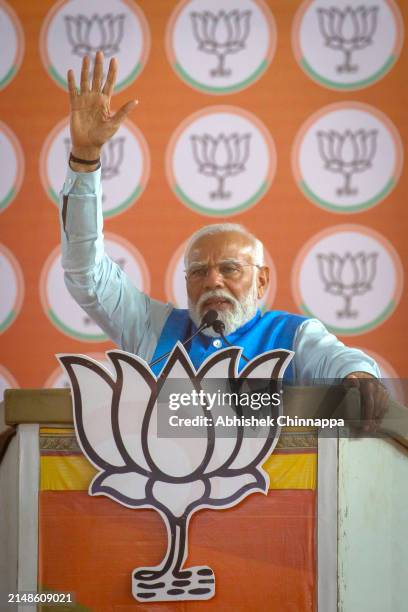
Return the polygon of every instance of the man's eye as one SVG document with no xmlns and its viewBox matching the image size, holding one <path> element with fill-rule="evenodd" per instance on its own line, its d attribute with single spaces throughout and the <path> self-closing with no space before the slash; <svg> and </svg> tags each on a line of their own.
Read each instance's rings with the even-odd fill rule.
<svg viewBox="0 0 408 612">
<path fill-rule="evenodd" d="M 221 274 L 227 276 L 231 276 L 236 274 L 239 273 L 240 269 L 238 265 L 234 264 L 224 264 L 220 266 L 220 270 Z"/>
<path fill-rule="evenodd" d="M 207 269 L 203 267 L 204 268 L 197 268 L 190 271 L 190 277 L 193 278 L 201 278 L 206 276 L 207 270 Z"/>
</svg>

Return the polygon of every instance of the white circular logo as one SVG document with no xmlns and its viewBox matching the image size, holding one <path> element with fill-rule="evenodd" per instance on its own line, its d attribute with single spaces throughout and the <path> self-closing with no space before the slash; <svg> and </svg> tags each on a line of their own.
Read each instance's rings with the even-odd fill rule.
<svg viewBox="0 0 408 612">
<path fill-rule="evenodd" d="M 14 134 L 4 123 L 0 121 L 0 158 L 1 162 L 0 169 L 0 211 L 4 210 L 12 201 L 20 189 L 24 173 L 24 159 L 21 145 Z"/>
<path fill-rule="evenodd" d="M 150 47 L 150 36 L 146 19 L 140 8 L 134 3 L 127 0 L 89 0 L 85 3 L 81 0 L 60 0 L 49 12 L 44 22 L 40 36 L 40 50 L 43 63 L 51 78 L 60 86 L 67 90 L 66 74 L 69 68 L 73 68 L 78 75 L 83 57 L 87 55 L 94 59 L 97 51 L 102 50 L 106 58 L 117 57 L 119 69 L 115 91 L 120 91 L 132 83 L 140 74 L 146 63 Z"/>
<path fill-rule="evenodd" d="M 108 218 L 123 212 L 136 202 L 143 191 L 148 181 L 150 170 L 150 157 L 146 142 L 141 132 L 127 119 L 122 124 L 118 131 L 104 146 L 101 154 L 103 193 L 102 200 L 104 217 Z M 69 119 L 64 119 L 52 130 L 44 144 L 40 158 L 40 173 L 45 190 L 54 203 L 58 203 L 58 193 L 62 188 L 65 177 L 71 146 L 69 126 Z"/>
<path fill-rule="evenodd" d="M 3 401 L 4 393 L 5 390 L 11 388 L 18 388 L 19 386 L 16 380 L 13 376 L 8 369 L 1 365 L 0 366 L 0 401 Z M 0 425 L 1 427 L 1 420 Z"/>
<path fill-rule="evenodd" d="M 43 386 L 45 388 L 69 388 L 71 387 L 69 378 L 65 370 L 63 370 L 61 366 L 57 366 L 50 375 L 45 382 Z M 104 353 L 94 352 L 96 353 L 84 353 L 86 357 L 94 360 L 98 362 L 98 364 L 104 367 L 114 374 L 114 368 L 111 361 L 108 359 Z"/>
<path fill-rule="evenodd" d="M 224 106 L 213 106 L 190 116 L 176 129 L 167 148 L 166 157 L 166 166 L 167 178 L 175 194 L 183 203 L 197 212 L 211 216 L 225 216 L 240 213 L 254 205 L 263 197 L 269 188 L 276 170 L 276 154 L 273 139 L 263 124 L 253 115 L 236 107 Z"/>
<path fill-rule="evenodd" d="M 345 102 L 324 107 L 307 120 L 300 130 L 295 140 L 292 153 L 292 166 L 296 182 L 305 196 L 320 207 L 339 213 L 350 213 L 363 211 L 374 206 L 384 199 L 396 185 L 401 172 L 403 157 L 403 151 L 400 137 L 394 125 L 385 115 L 372 107 L 361 103 Z"/>
<path fill-rule="evenodd" d="M 62 269 L 60 248 L 58 246 L 49 256 L 41 273 L 40 292 L 43 309 L 48 317 L 55 326 L 66 335 L 85 341 L 98 342 L 104 341 L 108 338 L 99 327 L 77 304 L 66 289 L 64 282 L 64 274 Z M 133 284 L 140 290 L 149 293 L 150 283 L 147 268 L 143 258 L 136 248 L 123 238 L 110 233 L 105 233 L 105 248 L 108 255 L 128 276 Z"/>
<path fill-rule="evenodd" d="M 364 88 L 379 80 L 392 68 L 399 56 L 403 41 L 403 22 L 398 8 L 393 0 L 378 0 L 365 4 L 347 1 L 305 0 L 295 16 L 292 35 L 293 48 L 297 61 L 306 74 L 321 85 L 338 90 L 348 90 Z"/>
<path fill-rule="evenodd" d="M 274 19 L 266 3 L 262 0 L 182 0 L 176 8 L 169 21 L 166 37 L 166 48 L 168 58 L 177 75 L 189 85 L 207 94 L 229 94 L 248 87 L 264 73 L 272 59 L 276 45 L 276 28 Z"/>
<path fill-rule="evenodd" d="M 0 38 L 1 42 L 0 65 L 0 90 L 7 86 L 10 81 L 14 78 L 21 64 L 24 52 L 24 34 L 20 22 L 12 8 L 6 3 L 0 0 Z"/>
<path fill-rule="evenodd" d="M 357 225 L 342 225 L 325 230 L 309 240 L 297 257 L 293 268 L 292 283 L 295 300 L 299 308 L 308 315 L 320 319 L 332 331 L 345 335 L 364 333 L 375 328 L 389 318 L 399 302 L 403 283 L 403 269 L 399 258 L 393 246 L 382 236 L 373 230 Z"/>
<path fill-rule="evenodd" d="M 175 251 L 170 261 L 166 272 L 165 287 L 166 299 L 178 308 L 188 309 L 188 300 L 186 290 L 184 255 L 186 246 L 188 241 L 184 241 Z M 275 265 L 269 253 L 264 250 L 265 263 L 270 269 L 270 273 L 269 284 L 267 290 L 259 304 L 260 308 L 265 309 L 270 308 L 275 298 L 277 285 L 277 278 Z"/>
<path fill-rule="evenodd" d="M 24 284 L 23 275 L 19 264 L 10 250 L 3 245 L 0 245 L 0 293 L 1 297 L 0 304 L 0 333 L 3 333 L 13 322 L 19 313 L 23 302 L 24 292 Z"/>
</svg>

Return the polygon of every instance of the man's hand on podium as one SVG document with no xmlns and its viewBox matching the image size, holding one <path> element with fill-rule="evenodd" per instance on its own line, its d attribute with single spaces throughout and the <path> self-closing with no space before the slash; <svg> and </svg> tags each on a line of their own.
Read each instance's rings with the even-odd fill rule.
<svg viewBox="0 0 408 612">
<path fill-rule="evenodd" d="M 344 380 L 346 385 L 358 388 L 360 392 L 361 402 L 361 412 L 362 426 L 361 430 L 368 433 L 377 431 L 387 411 L 387 406 L 389 399 L 387 390 L 380 380 L 368 373 L 356 371 L 346 376 Z"/>
</svg>

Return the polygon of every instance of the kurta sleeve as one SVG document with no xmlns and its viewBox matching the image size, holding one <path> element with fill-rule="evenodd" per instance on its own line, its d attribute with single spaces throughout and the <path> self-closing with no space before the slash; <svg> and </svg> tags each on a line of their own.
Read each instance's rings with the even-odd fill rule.
<svg viewBox="0 0 408 612">
<path fill-rule="evenodd" d="M 363 371 L 380 378 L 381 374 L 375 361 L 361 350 L 348 347 L 333 334 L 329 332 L 323 324 L 316 319 L 308 319 L 299 326 L 294 339 L 294 372 L 296 384 L 307 384 L 317 380 L 336 379 L 342 379 L 349 374 L 355 371 Z"/>
<path fill-rule="evenodd" d="M 62 262 L 66 287 L 74 299 L 114 342 L 124 350 L 137 354 L 147 360 L 152 357 L 165 322 L 173 308 L 172 304 L 166 304 L 152 299 L 137 289 L 119 266 L 109 258 L 104 249 L 102 203 L 101 169 L 87 173 L 76 173 L 69 168 L 60 197 L 60 211 Z"/>
</svg>

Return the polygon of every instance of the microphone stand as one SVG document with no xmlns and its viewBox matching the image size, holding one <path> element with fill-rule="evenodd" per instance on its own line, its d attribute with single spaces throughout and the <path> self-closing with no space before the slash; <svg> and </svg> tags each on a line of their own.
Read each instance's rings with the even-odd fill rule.
<svg viewBox="0 0 408 612">
<path fill-rule="evenodd" d="M 210 326 L 212 326 L 215 332 L 219 334 L 224 342 L 230 347 L 234 347 L 234 345 L 230 343 L 227 339 L 224 334 L 225 326 L 223 322 L 221 320 L 217 319 L 217 320 L 213 322 Z M 243 358 L 245 362 L 249 363 L 251 361 L 242 352 L 241 354 L 242 360 Z"/>
<path fill-rule="evenodd" d="M 188 337 L 182 344 L 184 346 L 187 344 L 203 330 L 207 328 L 212 326 L 218 317 L 218 313 L 214 310 L 209 310 L 204 316 L 202 321 L 200 325 L 195 332 Z M 153 361 L 149 363 L 150 368 L 155 365 L 165 358 L 170 355 L 173 349 L 170 350 Z"/>
</svg>

